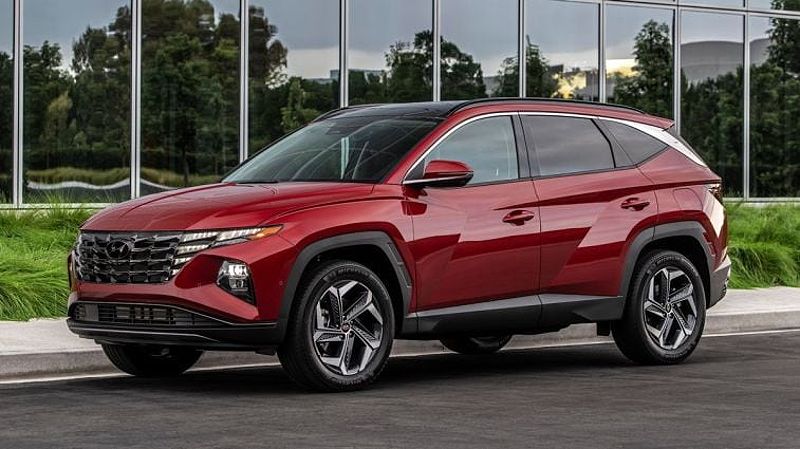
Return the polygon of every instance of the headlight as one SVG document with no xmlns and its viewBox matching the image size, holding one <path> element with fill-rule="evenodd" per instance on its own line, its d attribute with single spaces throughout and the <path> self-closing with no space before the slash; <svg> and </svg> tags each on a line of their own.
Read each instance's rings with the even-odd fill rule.
<svg viewBox="0 0 800 449">
<path fill-rule="evenodd" d="M 241 243 L 266 237 L 277 234 L 281 230 L 282 226 L 276 225 L 265 227 L 202 231 L 184 233 L 181 237 L 180 242 L 176 249 L 175 257 L 172 264 L 171 273 L 173 276 L 197 253 L 209 248 Z"/>
</svg>

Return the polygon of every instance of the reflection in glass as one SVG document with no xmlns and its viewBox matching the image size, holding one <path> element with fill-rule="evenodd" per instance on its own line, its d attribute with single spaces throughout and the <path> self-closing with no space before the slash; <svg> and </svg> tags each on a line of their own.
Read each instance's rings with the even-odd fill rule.
<svg viewBox="0 0 800 449">
<path fill-rule="evenodd" d="M 764 9 L 785 10 L 800 11 L 800 0 L 749 0 L 749 8 L 756 9 Z"/>
<path fill-rule="evenodd" d="M 338 67 L 339 5 L 337 1 L 323 0 L 252 0 L 250 4 L 249 21 L 249 147 L 251 154 L 283 135 L 309 122 L 319 115 L 338 106 L 339 84 Z"/>
<path fill-rule="evenodd" d="M 681 4 L 698 5 L 704 5 L 721 7 L 726 8 L 742 8 L 744 5 L 744 0 L 681 0 Z"/>
<path fill-rule="evenodd" d="M 599 79 L 599 5 L 584 3 L 575 3 L 547 0 L 526 0 L 525 14 L 526 28 L 526 97 L 550 97 L 571 98 L 598 101 Z"/>
<path fill-rule="evenodd" d="M 159 191 L 214 182 L 238 163 L 239 89 L 239 0 L 144 0 L 142 14 L 142 36 L 141 181 L 140 187 L 142 195 Z"/>
<path fill-rule="evenodd" d="M 517 0 L 496 0 L 489 2 L 482 0 L 443 0 L 441 6 L 441 24 L 442 32 L 441 55 L 441 99 L 446 100 L 466 99 L 493 96 L 506 96 L 513 97 L 519 95 L 519 67 L 517 59 Z"/>
<path fill-rule="evenodd" d="M 13 34 L 14 30 L 13 23 L 13 0 L 0 0 L 0 203 L 7 203 L 11 201 L 12 191 L 12 173 L 13 157 L 12 148 L 13 142 L 12 138 L 13 120 Z"/>
<path fill-rule="evenodd" d="M 348 57 L 349 73 L 349 104 L 420 101 L 432 100 L 432 43 L 431 38 L 432 0 L 407 0 L 400 2 L 393 0 L 351 0 L 350 6 L 349 45 Z"/>
<path fill-rule="evenodd" d="M 750 82 L 750 192 L 752 197 L 800 197 L 800 128 L 797 121 L 800 116 L 800 43 L 796 38 L 800 33 L 800 21 L 791 19 L 756 17 L 750 17 L 750 44 L 751 59 Z"/>
<path fill-rule="evenodd" d="M 743 109 L 743 59 L 744 55 L 743 32 L 743 16 L 690 12 L 683 11 L 682 15 L 681 62 L 681 133 L 717 174 L 723 178 L 726 196 L 742 197 Z"/>
<path fill-rule="evenodd" d="M 672 33 L 673 11 L 660 9 L 609 5 L 607 9 L 607 24 L 614 24 L 606 29 L 606 58 L 607 96 L 609 102 L 631 106 L 659 116 L 673 117 L 673 92 Z"/>
<path fill-rule="evenodd" d="M 130 198 L 130 6 L 128 1 L 86 0 L 26 0 L 24 11 L 24 90 L 23 94 L 24 112 L 23 122 L 25 178 L 24 201 L 30 203 L 57 201 L 84 202 L 110 202 Z"/>
</svg>

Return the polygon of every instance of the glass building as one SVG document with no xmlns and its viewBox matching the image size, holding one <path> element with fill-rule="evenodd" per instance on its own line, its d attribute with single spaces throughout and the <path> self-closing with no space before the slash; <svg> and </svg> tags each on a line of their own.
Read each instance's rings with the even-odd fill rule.
<svg viewBox="0 0 800 449">
<path fill-rule="evenodd" d="M 175 188 L 213 182 L 253 152 L 327 110 L 353 104 L 508 96 L 560 97 L 625 104 L 675 119 L 682 133 L 725 180 L 726 196 L 754 200 L 792 200 L 800 198 L 800 0 L 679 0 L 675 1 L 539 0 L 0 0 L 0 208 L 53 202 L 108 203 Z"/>
</svg>

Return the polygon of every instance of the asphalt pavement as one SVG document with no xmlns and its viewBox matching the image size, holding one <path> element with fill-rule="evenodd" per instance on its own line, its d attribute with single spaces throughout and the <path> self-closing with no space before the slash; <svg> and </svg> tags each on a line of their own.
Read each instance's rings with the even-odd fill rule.
<svg viewBox="0 0 800 449">
<path fill-rule="evenodd" d="M 800 331 L 768 334 L 704 338 L 694 356 L 685 364 L 667 367 L 639 367 L 625 360 L 611 343 L 506 351 L 492 356 L 470 357 L 451 354 L 394 358 L 378 383 L 368 391 L 342 394 L 310 394 L 296 389 L 278 366 L 189 373 L 176 379 L 156 380 L 115 377 L 0 386 L 0 448 L 208 448 L 345 447 L 486 448 L 490 447 L 599 448 L 800 448 Z"/>
</svg>

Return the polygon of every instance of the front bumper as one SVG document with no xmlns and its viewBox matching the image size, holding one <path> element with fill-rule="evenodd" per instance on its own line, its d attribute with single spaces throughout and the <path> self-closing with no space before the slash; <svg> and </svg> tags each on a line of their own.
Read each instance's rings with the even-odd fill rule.
<svg viewBox="0 0 800 449">
<path fill-rule="evenodd" d="M 271 353 L 280 341 L 280 332 L 276 322 L 265 322 L 241 324 L 227 322 L 221 319 L 208 316 L 192 310 L 180 308 L 170 305 L 113 302 L 109 303 L 100 302 L 78 301 L 71 305 L 67 325 L 72 332 L 84 338 L 92 339 L 99 343 L 122 344 L 145 344 L 165 346 L 185 346 L 208 350 L 228 350 L 255 351 Z"/>
<path fill-rule="evenodd" d="M 710 280 L 710 288 L 708 300 L 708 307 L 711 307 L 717 303 L 726 295 L 729 278 L 730 277 L 731 263 L 730 257 L 726 255 L 726 257 L 716 270 L 711 273 Z"/>
</svg>

